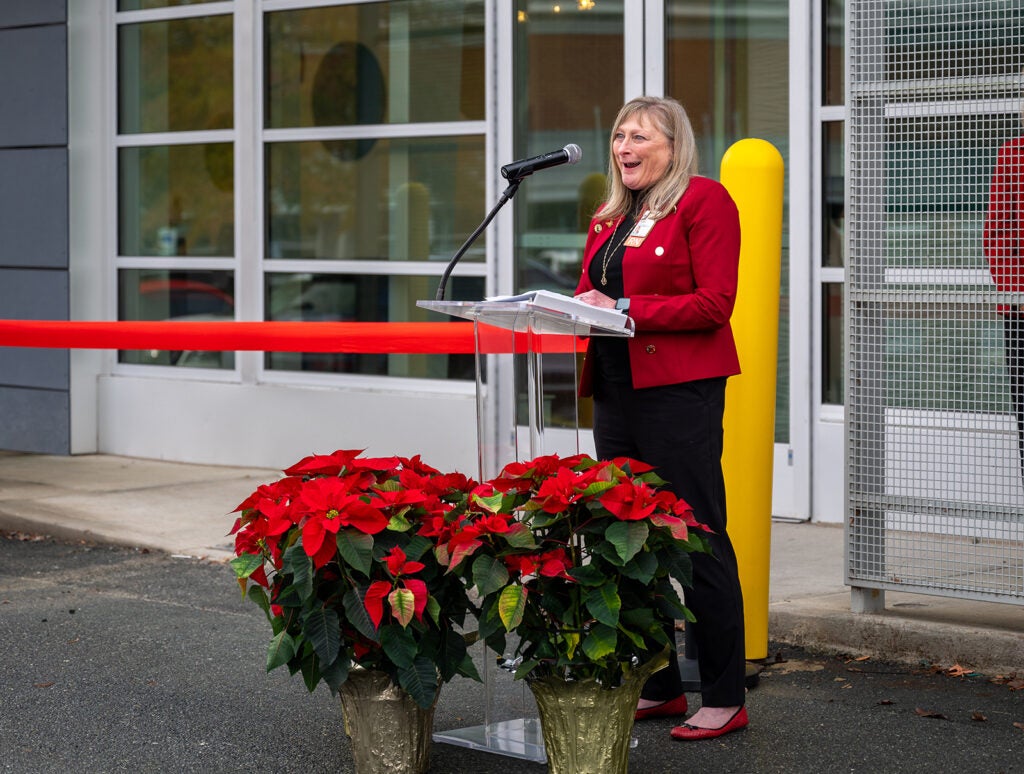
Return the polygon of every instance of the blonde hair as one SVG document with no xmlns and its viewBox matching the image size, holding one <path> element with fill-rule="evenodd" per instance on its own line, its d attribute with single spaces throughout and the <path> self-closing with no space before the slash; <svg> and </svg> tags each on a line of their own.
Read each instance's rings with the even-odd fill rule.
<svg viewBox="0 0 1024 774">
<path fill-rule="evenodd" d="M 609 169 L 605 203 L 597 213 L 600 217 L 616 218 L 629 212 L 634 203 L 633 192 L 624 185 L 614 151 L 614 137 L 620 126 L 628 120 L 635 117 L 642 123 L 650 123 L 668 139 L 671 149 L 670 162 L 663 176 L 645 194 L 643 204 L 655 220 L 668 214 L 684 193 L 692 176 L 697 173 L 697 153 L 696 142 L 690 121 L 682 105 L 674 99 L 642 96 L 626 102 L 616 117 L 609 145 Z"/>
</svg>

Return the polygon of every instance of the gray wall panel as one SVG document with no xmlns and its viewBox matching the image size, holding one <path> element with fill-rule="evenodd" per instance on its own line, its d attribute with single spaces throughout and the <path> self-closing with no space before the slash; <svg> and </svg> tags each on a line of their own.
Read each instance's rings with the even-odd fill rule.
<svg viewBox="0 0 1024 774">
<path fill-rule="evenodd" d="M 0 269 L 0 319 L 18 319 L 59 320 L 68 319 L 68 280 L 68 273 L 60 270 L 10 269 Z"/>
<path fill-rule="evenodd" d="M 68 349 L 46 349 L 11 347 L 0 347 L 0 386 L 9 386 L 58 390 L 67 390 L 70 376 Z"/>
<path fill-rule="evenodd" d="M 68 272 L 56 270 L 0 269 L 0 319 L 68 320 Z M 69 361 L 66 349 L 34 349 L 11 347 L 0 349 L 0 385 L 54 389 L 67 389 L 69 381 Z M 7 410 L 0 401 L 0 414 Z"/>
<path fill-rule="evenodd" d="M 70 453 L 69 438 L 69 395 L 67 391 L 56 391 L 0 387 L 0 448 L 36 453 L 65 454 Z"/>
<path fill-rule="evenodd" d="M 0 267 L 33 267 L 66 268 L 68 264 L 68 170 L 67 148 L 59 147 L 0 151 Z"/>
<path fill-rule="evenodd" d="M 34 147 L 67 144 L 67 27 L 61 25 L 0 30 L 0 147 Z"/>
<path fill-rule="evenodd" d="M 66 23 L 67 11 L 66 0 L 4 0 L 0 5 L 0 27 L 8 27 L 41 24 Z M 91 2 L 95 0 L 73 0 L 73 2 Z"/>
</svg>

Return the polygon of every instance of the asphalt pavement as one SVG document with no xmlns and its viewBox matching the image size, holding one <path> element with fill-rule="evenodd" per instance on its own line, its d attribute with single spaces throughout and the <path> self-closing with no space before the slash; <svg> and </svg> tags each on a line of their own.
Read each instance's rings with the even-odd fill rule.
<svg viewBox="0 0 1024 774">
<path fill-rule="evenodd" d="M 241 597 L 229 569 L 220 561 L 94 543 L 83 538 L 68 542 L 8 531 L 0 541 L 0 771 L 28 774 L 73 771 L 118 772 L 290 772 L 346 774 L 353 771 L 338 700 L 322 687 L 309 695 L 298 677 L 263 670 L 269 627 L 258 608 Z M 637 745 L 630 753 L 630 770 L 647 774 L 695 770 L 713 772 L 1011 772 L 1024 770 L 1024 689 L 1007 678 L 824 654 L 773 640 L 766 669 L 747 699 L 752 724 L 744 731 L 706 742 L 686 743 L 670 739 L 671 719 L 648 720 L 635 726 Z M 445 744 L 432 746 L 431 773 L 539 774 L 547 769 L 541 764 Z M 480 685 L 459 679 L 443 688 L 434 727 L 440 731 L 475 724 L 482 716 Z"/>
<path fill-rule="evenodd" d="M 263 674 L 268 627 L 259 610 L 241 600 L 225 562 L 231 555 L 232 509 L 259 484 L 277 479 L 277 470 L 193 465 L 101 455 L 63 457 L 0 452 L 0 770 L 9 771 L 348 771 L 349 759 L 336 700 L 325 689 L 308 696 L 300 681 L 282 672 Z M 934 771 L 961 765 L 968 771 L 1015 771 L 1024 748 L 1024 717 L 1017 675 L 1024 677 L 1024 610 L 1019 606 L 889 592 L 882 614 L 853 614 L 843 576 L 843 530 L 838 526 L 773 522 L 769 598 L 769 654 L 760 684 L 750 692 L 751 729 L 697 746 L 669 740 L 670 720 L 639 723 L 631 769 L 651 773 L 699 765 L 713 771 Z M 433 757 L 432 772 L 544 772 L 543 765 L 440 744 Z M 482 723 L 482 687 L 462 680 L 445 687 L 434 724 L 437 731 Z"/>
</svg>

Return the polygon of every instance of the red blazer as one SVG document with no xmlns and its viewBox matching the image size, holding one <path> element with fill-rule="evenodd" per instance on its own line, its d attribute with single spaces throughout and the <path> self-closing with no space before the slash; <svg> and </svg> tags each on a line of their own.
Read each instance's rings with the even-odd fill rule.
<svg viewBox="0 0 1024 774">
<path fill-rule="evenodd" d="M 1017 138 L 1009 141 L 1000 148 L 990 184 L 988 209 L 983 230 L 983 247 L 997 290 L 1005 292 L 1019 292 L 1024 290 L 1024 138 Z M 1000 304 L 999 311 L 1008 311 L 1009 307 Z"/>
<path fill-rule="evenodd" d="M 644 388 L 741 373 L 730 322 L 736 294 L 740 243 L 738 210 L 724 186 L 710 179 L 694 176 L 672 213 L 657 222 L 640 247 L 626 249 L 623 267 L 624 294 L 630 301 L 629 315 L 635 321 L 636 335 L 627 342 L 634 388 Z M 619 221 L 594 218 L 589 227 L 578 294 L 593 289 L 588 270 L 591 261 L 604 247 Z M 582 368 L 580 394 L 592 395 L 592 372 L 588 357 Z"/>
</svg>

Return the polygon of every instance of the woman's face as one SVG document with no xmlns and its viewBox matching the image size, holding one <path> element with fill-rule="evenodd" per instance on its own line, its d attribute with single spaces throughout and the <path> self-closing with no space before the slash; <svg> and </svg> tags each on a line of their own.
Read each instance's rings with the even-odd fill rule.
<svg viewBox="0 0 1024 774">
<path fill-rule="evenodd" d="M 665 135 L 641 115 L 637 115 L 626 120 L 614 131 L 612 145 L 613 153 L 625 186 L 634 191 L 643 190 L 656 183 L 665 173 L 669 166 L 672 156 L 671 144 Z"/>
</svg>

